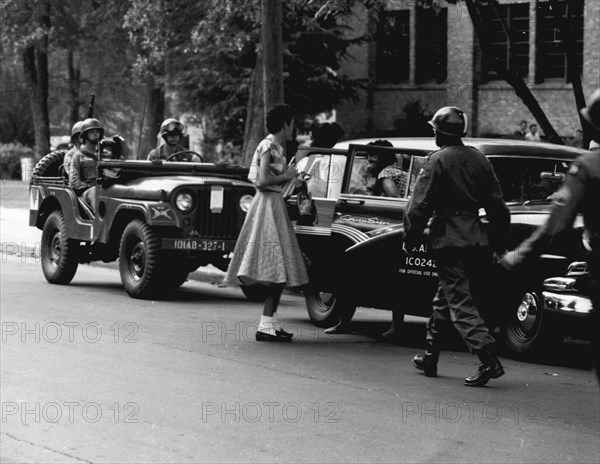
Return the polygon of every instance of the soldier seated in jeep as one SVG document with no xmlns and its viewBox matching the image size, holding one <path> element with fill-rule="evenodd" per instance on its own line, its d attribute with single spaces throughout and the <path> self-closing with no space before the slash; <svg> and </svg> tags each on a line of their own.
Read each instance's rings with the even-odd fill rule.
<svg viewBox="0 0 600 464">
<path fill-rule="evenodd" d="M 77 195 L 82 197 L 91 208 L 95 207 L 96 186 L 98 158 L 97 154 L 97 147 L 104 135 L 104 129 L 100 121 L 94 118 L 88 118 L 82 123 L 80 136 L 82 143 L 80 149 L 73 157 L 70 165 L 69 174 L 69 185 Z"/>
<path fill-rule="evenodd" d="M 165 143 L 156 148 L 151 150 L 147 158 L 150 161 L 156 161 L 160 160 L 169 161 L 198 162 L 203 162 L 202 158 L 196 153 L 188 150 L 180 144 L 182 138 L 184 127 L 179 121 L 173 118 L 167 118 L 161 125 L 159 134 L 163 139 Z"/>
</svg>

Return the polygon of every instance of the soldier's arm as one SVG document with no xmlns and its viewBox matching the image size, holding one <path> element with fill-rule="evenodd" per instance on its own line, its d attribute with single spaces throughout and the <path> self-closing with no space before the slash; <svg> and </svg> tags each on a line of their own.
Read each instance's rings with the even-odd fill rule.
<svg viewBox="0 0 600 464">
<path fill-rule="evenodd" d="M 544 224 L 538 227 L 532 235 L 518 246 L 512 253 L 510 265 L 516 265 L 530 258 L 536 257 L 544 251 L 552 242 L 554 236 L 572 227 L 577 214 L 581 209 L 585 193 L 585 188 L 587 173 L 584 167 L 580 165 L 575 160 L 569 169 L 566 181 L 563 185 L 553 197 L 553 207 L 550 215 Z"/>
<path fill-rule="evenodd" d="M 79 153 L 72 157 L 69 173 L 69 183 L 70 187 L 77 191 L 89 187 L 86 183 L 81 180 L 80 171 L 81 165 L 80 161 L 81 157 Z"/>
<path fill-rule="evenodd" d="M 152 149 L 154 150 L 151 150 L 147 158 L 148 162 L 149 161 L 157 160 L 158 158 L 158 150 L 156 149 Z"/>
<path fill-rule="evenodd" d="M 491 237 L 492 245 L 496 251 L 503 252 L 507 249 L 510 229 L 510 212 L 504 200 L 500 184 L 498 179 L 489 160 L 486 160 L 489 166 L 487 186 L 490 188 L 484 206 L 491 228 Z"/>
<path fill-rule="evenodd" d="M 419 175 L 411 198 L 408 204 L 404 218 L 405 242 L 407 250 L 420 242 L 420 238 L 434 209 L 434 203 L 439 175 L 439 166 L 435 159 L 430 157 L 422 171 Z"/>
</svg>

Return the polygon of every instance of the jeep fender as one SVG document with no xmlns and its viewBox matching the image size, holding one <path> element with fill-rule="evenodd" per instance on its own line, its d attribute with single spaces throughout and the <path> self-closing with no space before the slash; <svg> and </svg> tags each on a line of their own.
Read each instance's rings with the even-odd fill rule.
<svg viewBox="0 0 600 464">
<path fill-rule="evenodd" d="M 46 186 L 44 188 L 32 186 L 30 190 L 30 224 L 42 229 L 46 220 L 51 213 L 56 210 L 61 210 L 65 219 L 66 231 L 69 238 L 85 240 L 89 241 L 93 239 L 91 236 L 92 230 L 92 221 L 82 219 L 78 212 L 78 201 L 76 196 L 72 189 L 61 187 Z M 34 209 L 37 205 L 37 211 Z"/>
<path fill-rule="evenodd" d="M 127 222 L 136 219 L 141 219 L 149 225 L 154 227 L 157 226 L 181 228 L 180 219 L 170 205 L 164 202 L 144 201 L 105 201 L 103 207 L 102 205 L 104 198 L 99 203 L 100 207 L 105 209 L 103 216 L 104 219 L 97 217 L 99 230 L 98 237 L 99 241 L 105 243 L 109 241 L 109 237 L 114 237 L 115 233 L 123 230 Z"/>
</svg>

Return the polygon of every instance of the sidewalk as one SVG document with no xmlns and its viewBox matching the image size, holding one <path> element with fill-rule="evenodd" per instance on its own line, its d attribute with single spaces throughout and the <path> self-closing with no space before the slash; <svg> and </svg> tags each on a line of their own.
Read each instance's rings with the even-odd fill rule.
<svg viewBox="0 0 600 464">
<path fill-rule="evenodd" d="M 40 244 L 42 231 L 34 227 L 29 227 L 29 210 L 24 208 L 11 208 L 0 206 L 0 235 L 2 262 L 6 262 L 7 256 L 12 255 L 22 259 L 31 258 L 40 258 Z M 226 273 L 211 265 L 200 268 L 191 273 L 188 278 L 190 280 L 220 284 L 225 274 Z M 107 267 L 118 270 L 118 262 L 107 263 L 99 262 L 93 262 L 91 265 Z"/>
</svg>

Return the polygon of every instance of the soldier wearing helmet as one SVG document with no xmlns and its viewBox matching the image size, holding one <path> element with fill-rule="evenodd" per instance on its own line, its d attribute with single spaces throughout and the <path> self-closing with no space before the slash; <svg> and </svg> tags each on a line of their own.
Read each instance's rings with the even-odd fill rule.
<svg viewBox="0 0 600 464">
<path fill-rule="evenodd" d="M 183 134 L 184 127 L 177 119 L 171 118 L 167 118 L 160 126 L 159 134 L 166 143 L 154 149 L 149 154 L 147 158 L 149 161 L 158 160 L 164 160 L 176 153 L 188 150 L 180 144 Z"/>
<path fill-rule="evenodd" d="M 80 152 L 79 148 L 80 144 L 80 138 L 81 128 L 83 124 L 83 121 L 78 121 L 72 126 L 71 137 L 71 142 L 74 146 L 65 154 L 63 162 L 63 169 L 66 174 L 69 175 L 70 166 L 72 159 L 76 153 Z"/>
<path fill-rule="evenodd" d="M 433 312 L 427 327 L 426 354 L 413 357 L 413 364 L 429 377 L 436 376 L 443 327 L 451 321 L 471 352 L 478 355 L 481 363 L 477 372 L 464 380 L 467 386 L 483 386 L 492 378 L 498 378 L 505 372 L 492 347 L 495 341 L 480 315 L 475 299 L 481 278 L 491 266 L 494 251 L 503 252 L 506 248 L 510 223 L 509 211 L 503 199 L 499 182 L 490 162 L 479 150 L 463 145 L 461 138 L 466 135 L 468 127 L 467 115 L 458 107 L 444 107 L 437 111 L 429 122 L 435 131 L 436 144 L 441 148 L 429 155 L 427 162 L 421 171 L 404 217 L 405 236 L 404 249 L 408 254 L 421 244 L 423 232 L 430 218 L 429 248 L 435 258 L 439 279 L 438 291 L 433 300 Z M 479 208 L 485 208 L 490 226 L 490 233 L 486 232 L 479 218 Z"/>
<path fill-rule="evenodd" d="M 578 213 L 583 215 L 587 238 L 587 247 L 589 251 L 588 262 L 591 279 L 589 291 L 594 309 L 591 334 L 596 373 L 600 382 L 600 375 L 598 337 L 598 314 L 600 310 L 600 211 L 596 203 L 600 197 L 600 149 L 590 147 L 590 151 L 573 161 L 569 168 L 565 182 L 552 199 L 553 209 L 545 224 L 541 226 L 527 239 L 515 249 L 507 253 L 502 259 L 502 265 L 507 269 L 511 269 L 525 261 L 540 255 L 556 235 L 570 229 Z M 587 107 L 579 112 L 589 125 L 593 141 L 600 143 L 600 88 L 591 95 Z"/>
<path fill-rule="evenodd" d="M 100 121 L 94 118 L 88 118 L 82 122 L 80 137 L 82 144 L 79 152 L 73 156 L 69 172 L 69 184 L 74 190 L 77 195 L 81 195 L 88 204 L 95 208 L 96 184 L 98 160 L 97 152 L 98 146 L 104 135 L 104 129 Z"/>
</svg>

